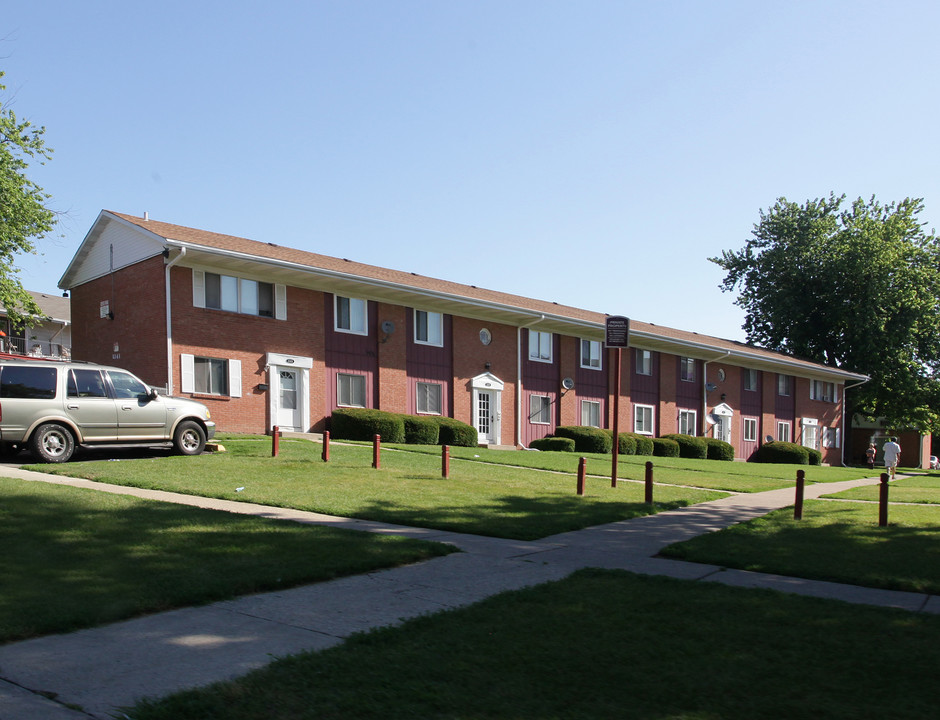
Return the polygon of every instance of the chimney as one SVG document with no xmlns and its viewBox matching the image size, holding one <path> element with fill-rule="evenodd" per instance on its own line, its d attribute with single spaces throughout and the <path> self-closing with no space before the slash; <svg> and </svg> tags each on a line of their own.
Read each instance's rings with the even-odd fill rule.
<svg viewBox="0 0 940 720">
<path fill-rule="evenodd" d="M 144 214 L 143 218 L 145 222 L 148 221 L 149 221 L 149 212 L 145 211 Z"/>
</svg>

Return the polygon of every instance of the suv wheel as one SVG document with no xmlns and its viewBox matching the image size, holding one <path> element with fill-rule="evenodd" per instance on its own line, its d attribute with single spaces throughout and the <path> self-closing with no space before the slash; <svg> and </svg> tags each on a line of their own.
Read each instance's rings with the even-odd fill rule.
<svg viewBox="0 0 940 720">
<path fill-rule="evenodd" d="M 178 426 L 174 436 L 174 443 L 177 453 L 184 455 L 198 455 L 204 450 L 206 439 L 205 433 L 201 426 L 195 421 L 184 421 Z"/>
<path fill-rule="evenodd" d="M 39 462 L 62 463 L 70 459 L 74 451 L 75 445 L 74 438 L 69 429 L 59 424 L 52 423 L 39 426 L 29 440 L 30 451 Z"/>
</svg>

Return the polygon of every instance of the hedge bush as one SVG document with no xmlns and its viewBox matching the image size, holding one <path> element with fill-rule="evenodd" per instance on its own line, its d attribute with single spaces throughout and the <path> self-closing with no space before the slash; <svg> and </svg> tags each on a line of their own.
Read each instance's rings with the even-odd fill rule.
<svg viewBox="0 0 940 720">
<path fill-rule="evenodd" d="M 555 437 L 573 439 L 575 444 L 575 452 L 609 454 L 612 448 L 612 434 L 599 428 L 587 426 L 558 426 L 553 433 Z"/>
<path fill-rule="evenodd" d="M 423 445 L 436 445 L 439 443 L 440 425 L 435 417 L 403 415 L 403 419 L 405 432 L 405 443 Z"/>
<path fill-rule="evenodd" d="M 704 439 L 686 434 L 668 434 L 661 437 L 676 441 L 679 447 L 679 456 L 683 458 L 700 459 L 707 459 L 707 446 Z"/>
<path fill-rule="evenodd" d="M 438 441 L 441 445 L 473 447 L 478 445 L 478 433 L 476 429 L 468 424 L 452 418 L 442 417 L 435 418 L 439 425 L 439 436 Z"/>
<path fill-rule="evenodd" d="M 653 447 L 653 455 L 661 457 L 679 457 L 680 453 L 680 447 L 678 442 L 670 438 L 661 437 L 652 439 Z"/>
<path fill-rule="evenodd" d="M 654 448 L 652 438 L 634 433 L 621 433 L 621 437 L 627 437 L 633 439 L 635 443 L 635 455 L 640 456 L 652 456 L 654 453 Z"/>
<path fill-rule="evenodd" d="M 352 408 L 340 408 L 333 411 L 330 426 L 331 436 L 336 439 L 371 441 L 376 434 L 380 435 L 383 442 L 390 443 L 405 443 L 405 426 L 403 416 L 381 410 Z"/>
<path fill-rule="evenodd" d="M 750 462 L 800 464 L 805 465 L 809 464 L 809 452 L 807 448 L 794 443 L 778 441 L 770 441 L 760 446 L 751 457 Z"/>
<path fill-rule="evenodd" d="M 810 465 L 821 466 L 822 462 L 822 455 L 821 451 L 811 448 L 807 448 L 809 459 L 808 461 Z"/>
<path fill-rule="evenodd" d="M 716 438 L 705 438 L 707 450 L 707 458 L 711 460 L 734 461 L 734 447 L 729 443 Z"/>
<path fill-rule="evenodd" d="M 619 433 L 618 446 L 618 454 L 623 455 L 637 455 L 637 444 L 635 438 L 628 433 Z"/>
<path fill-rule="evenodd" d="M 534 440 L 529 445 L 530 448 L 542 451 L 575 452 L 576 443 L 574 439 L 569 437 L 554 437 L 550 436 Z"/>
</svg>

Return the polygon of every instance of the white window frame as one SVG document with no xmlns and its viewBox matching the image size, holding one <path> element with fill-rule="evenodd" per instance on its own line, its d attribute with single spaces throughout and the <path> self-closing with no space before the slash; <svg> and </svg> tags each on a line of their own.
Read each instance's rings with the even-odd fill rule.
<svg viewBox="0 0 940 720">
<path fill-rule="evenodd" d="M 336 295 L 334 295 L 334 330 L 338 332 L 364 336 L 368 335 L 368 302 L 362 299 Z M 342 301 L 346 301 L 348 310 L 349 327 L 344 327 L 340 325 L 340 306 Z"/>
<path fill-rule="evenodd" d="M 810 399 L 830 403 L 838 403 L 838 385 L 832 382 L 817 380 L 812 380 L 810 383 Z"/>
<path fill-rule="evenodd" d="M 787 421 L 780 421 L 778 420 L 776 424 L 776 437 L 777 441 L 786 442 L 792 442 L 792 431 L 791 422 Z"/>
<path fill-rule="evenodd" d="M 530 395 L 529 410 L 529 420 L 531 424 L 547 425 L 551 424 L 551 408 L 552 404 L 550 396 L 533 394 Z M 546 416 L 544 420 L 542 416 Z"/>
<path fill-rule="evenodd" d="M 679 357 L 680 369 L 680 381 L 689 382 L 695 382 L 695 359 L 690 357 Z"/>
<path fill-rule="evenodd" d="M 744 382 L 743 387 L 745 391 L 758 391 L 758 370 L 751 368 L 746 368 L 743 370 L 744 378 Z"/>
<path fill-rule="evenodd" d="M 341 407 L 352 407 L 363 408 L 367 407 L 367 398 L 366 375 L 347 373 L 337 373 L 337 396 L 337 405 Z M 356 404 L 355 390 L 361 388 L 362 404 Z M 347 397 L 344 398 L 344 382 Z M 352 385 L 355 381 L 356 386 Z"/>
<path fill-rule="evenodd" d="M 693 436 L 697 436 L 697 410 L 679 409 L 678 414 L 678 433 L 685 434 Z"/>
<path fill-rule="evenodd" d="M 825 427 L 822 430 L 822 447 L 826 449 L 831 448 L 835 448 L 837 449 L 841 447 L 841 434 L 839 428 Z"/>
<path fill-rule="evenodd" d="M 206 391 L 196 389 L 196 377 L 195 368 L 197 356 L 191 354 L 181 353 L 180 357 L 181 365 L 181 392 L 204 395 L 213 394 Z M 199 360 L 218 360 L 226 363 L 228 388 L 226 395 L 218 395 L 222 397 L 242 397 L 241 374 L 241 361 L 236 359 L 214 358 L 199 356 Z"/>
<path fill-rule="evenodd" d="M 655 407 L 651 405 L 634 404 L 634 432 L 637 434 L 652 436 L 655 425 Z M 649 430 L 645 429 L 646 421 L 646 416 L 648 416 Z"/>
<path fill-rule="evenodd" d="M 442 415 L 443 388 L 441 384 L 417 381 L 416 386 L 416 409 L 418 414 L 429 415 Z M 436 408 L 432 406 L 436 404 Z"/>
<path fill-rule="evenodd" d="M 443 347 L 443 314 L 437 312 L 414 309 L 414 342 L 417 344 L 439 347 Z"/>
<path fill-rule="evenodd" d="M 758 422 L 757 418 L 743 418 L 743 442 L 757 442 L 758 438 Z"/>
<path fill-rule="evenodd" d="M 791 376 L 782 374 L 778 374 L 777 381 L 777 392 L 779 396 L 789 397 L 792 392 L 792 383 Z"/>
<path fill-rule="evenodd" d="M 601 405 L 600 401 L 594 400 L 581 400 L 581 425 L 584 426 L 600 428 L 601 412 L 600 413 Z"/>
<path fill-rule="evenodd" d="M 545 332 L 529 329 L 529 359 L 533 361 L 539 362 L 552 363 L 553 339 L 553 333 Z"/>
<path fill-rule="evenodd" d="M 193 269 L 193 301 L 194 307 L 246 314 L 258 317 L 272 317 L 279 320 L 287 320 L 286 286 L 237 276 L 226 275 L 210 271 Z M 210 307 L 207 303 L 207 275 L 219 277 L 219 307 Z M 261 286 L 271 286 L 271 314 L 261 314 Z"/>
<path fill-rule="evenodd" d="M 636 374 L 650 376 L 652 375 L 652 355 L 651 351 L 637 348 L 635 353 L 636 365 Z"/>
<path fill-rule="evenodd" d="M 602 350 L 601 341 L 581 339 L 580 348 L 580 367 L 585 369 L 602 370 Z"/>
</svg>

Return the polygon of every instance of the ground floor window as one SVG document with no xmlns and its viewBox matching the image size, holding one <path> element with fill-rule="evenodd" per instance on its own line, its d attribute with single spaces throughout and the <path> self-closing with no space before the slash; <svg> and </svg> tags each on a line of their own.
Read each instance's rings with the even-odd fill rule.
<svg viewBox="0 0 940 720">
<path fill-rule="evenodd" d="M 181 392 L 234 397 L 241 397 L 241 361 L 232 359 L 201 357 L 190 354 L 181 354 Z"/>
<path fill-rule="evenodd" d="M 365 376 L 339 373 L 337 376 L 337 403 L 340 406 L 355 407 L 366 407 L 366 387 Z"/>
<path fill-rule="evenodd" d="M 654 408 L 650 405 L 634 405 L 634 432 L 638 434 L 653 435 L 653 416 Z"/>
<path fill-rule="evenodd" d="M 600 427 L 600 401 L 582 400 L 581 405 L 581 424 L 585 426 L 596 427 Z"/>
<path fill-rule="evenodd" d="M 442 385 L 433 383 L 418 382 L 416 386 L 417 403 L 416 404 L 418 413 L 427 414 L 434 414 L 438 415 L 442 414 Z"/>
<path fill-rule="evenodd" d="M 784 421 L 777 421 L 777 440 L 783 442 L 791 442 L 791 426 L 790 422 Z"/>
<path fill-rule="evenodd" d="M 678 426 L 678 433 L 694 436 L 697 435 L 697 412 L 694 410 L 685 410 L 679 409 Z"/>
<path fill-rule="evenodd" d="M 840 448 L 841 446 L 840 429 L 828 427 L 823 429 L 823 448 Z"/>
<path fill-rule="evenodd" d="M 756 442 L 758 437 L 758 422 L 756 418 L 744 418 L 743 423 L 744 423 L 743 430 L 743 440 L 746 442 Z"/>
<path fill-rule="evenodd" d="M 551 400 L 549 396 L 534 395 L 530 395 L 530 407 L 529 420 L 534 424 L 550 424 L 551 420 L 551 415 L 550 411 L 551 405 Z"/>
</svg>

